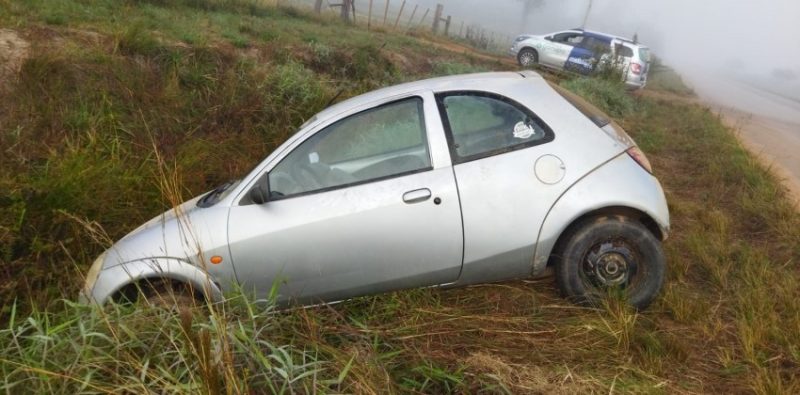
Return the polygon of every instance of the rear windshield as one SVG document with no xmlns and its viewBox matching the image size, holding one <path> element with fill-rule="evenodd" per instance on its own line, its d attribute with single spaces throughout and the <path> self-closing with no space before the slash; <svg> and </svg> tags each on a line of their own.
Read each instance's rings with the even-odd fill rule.
<svg viewBox="0 0 800 395">
<path fill-rule="evenodd" d="M 639 50 L 639 56 L 641 60 L 647 63 L 651 62 L 650 61 L 650 52 L 649 48 L 644 47 L 640 47 Z"/>
<path fill-rule="evenodd" d="M 549 85 L 565 99 L 596 125 L 601 128 L 607 125 L 611 122 L 608 116 L 606 115 L 599 109 L 582 98 L 571 92 L 555 84 L 547 82 Z"/>
</svg>

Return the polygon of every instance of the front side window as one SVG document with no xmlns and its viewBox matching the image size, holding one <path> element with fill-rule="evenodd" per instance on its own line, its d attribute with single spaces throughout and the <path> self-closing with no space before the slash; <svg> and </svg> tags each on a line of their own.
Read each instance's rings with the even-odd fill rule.
<svg viewBox="0 0 800 395">
<path fill-rule="evenodd" d="M 524 148 L 550 141 L 555 137 L 549 127 L 529 110 L 507 98 L 497 95 L 481 92 L 465 92 L 461 93 L 450 93 L 438 96 L 439 105 L 448 130 L 448 137 L 454 162 L 463 162 Z"/>
<path fill-rule="evenodd" d="M 373 108 L 341 120 L 318 132 L 287 155 L 269 174 L 270 199 L 278 199 L 373 181 L 430 169 L 431 164 L 424 123 L 422 99 L 415 97 Z"/>
</svg>

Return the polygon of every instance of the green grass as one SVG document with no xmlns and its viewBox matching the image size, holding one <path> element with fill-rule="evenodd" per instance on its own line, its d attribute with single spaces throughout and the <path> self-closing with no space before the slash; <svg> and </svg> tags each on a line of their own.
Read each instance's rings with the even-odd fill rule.
<svg viewBox="0 0 800 395">
<path fill-rule="evenodd" d="M 245 302 L 240 294 L 225 305 L 174 314 L 141 306 L 98 310 L 61 301 L 74 299 L 87 265 L 113 240 L 177 202 L 245 173 L 341 91 L 340 99 L 381 86 L 422 77 L 497 68 L 497 64 L 435 50 L 411 37 L 367 32 L 291 9 L 268 7 L 252 1 L 158 1 L 0 0 L 0 22 L 23 32 L 33 48 L 16 80 L 7 84 L 0 119 L 0 191 L 0 296 L 4 329 L 0 329 L 0 386 L 8 392 L 71 393 L 82 391 L 226 392 L 455 393 L 628 392 L 665 393 L 727 392 L 800 393 L 800 281 L 796 267 L 800 253 L 800 218 L 773 175 L 746 153 L 713 112 L 688 104 L 627 95 L 619 84 L 580 78 L 562 83 L 615 116 L 646 151 L 667 193 L 674 227 L 665 247 L 670 274 L 661 298 L 645 313 L 635 313 L 613 300 L 600 310 L 573 307 L 558 296 L 551 278 L 448 290 L 423 289 L 355 299 L 333 306 L 278 312 L 267 305 Z"/>
<path fill-rule="evenodd" d="M 114 239 L 170 206 L 160 193 L 157 154 L 182 176 L 181 197 L 194 196 L 232 178 L 242 176 L 305 121 L 338 95 L 338 100 L 381 86 L 429 74 L 413 62 L 395 62 L 392 57 L 403 53 L 458 64 L 459 55 L 431 55 L 417 45 L 409 46 L 405 37 L 372 34 L 289 8 L 273 8 L 254 1 L 102 1 L 96 2 L 39 0 L 31 2 L 0 2 L 0 22 L 19 27 L 33 47 L 16 80 L 8 82 L 8 99 L 0 120 L 3 128 L 0 145 L 11 148 L 1 161 L 0 235 L 4 286 L 0 288 L 1 311 L 7 313 L 15 297 L 38 305 L 77 292 L 77 275 L 106 247 L 88 238 L 73 218 L 95 221 Z M 64 27 L 44 27 L 46 13 L 59 14 L 65 20 Z M 247 45 L 235 45 L 230 39 L 246 38 Z M 193 35 L 191 47 L 179 37 Z"/>
</svg>

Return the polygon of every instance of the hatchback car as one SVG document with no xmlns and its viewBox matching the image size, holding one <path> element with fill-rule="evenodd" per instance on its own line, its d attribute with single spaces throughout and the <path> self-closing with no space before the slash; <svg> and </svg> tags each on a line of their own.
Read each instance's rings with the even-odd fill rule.
<svg viewBox="0 0 800 395">
<path fill-rule="evenodd" d="M 82 292 L 83 301 L 101 303 L 164 290 L 191 290 L 190 295 L 219 301 L 225 292 L 237 287 L 262 299 L 276 289 L 278 303 L 313 304 L 414 287 L 459 286 L 534 276 L 555 264 L 557 282 L 566 297 L 580 303 L 595 303 L 608 289 L 622 289 L 631 304 L 642 309 L 655 298 L 663 281 L 665 262 L 660 243 L 668 234 L 669 216 L 664 194 L 644 155 L 621 128 L 595 108 L 530 71 L 455 76 L 415 82 L 378 90 L 335 104 L 312 118 L 244 178 L 227 184 L 161 214 L 118 241 L 92 264 Z"/>
<path fill-rule="evenodd" d="M 587 75 L 592 73 L 598 69 L 599 65 L 606 64 L 621 70 L 623 80 L 628 87 L 634 89 L 645 88 L 650 61 L 650 52 L 649 48 L 632 40 L 603 33 L 592 32 L 579 29 L 574 29 L 543 35 L 521 35 L 515 39 L 509 52 L 515 57 L 521 66 L 528 67 L 538 64 L 552 68 L 571 71 Z"/>
</svg>

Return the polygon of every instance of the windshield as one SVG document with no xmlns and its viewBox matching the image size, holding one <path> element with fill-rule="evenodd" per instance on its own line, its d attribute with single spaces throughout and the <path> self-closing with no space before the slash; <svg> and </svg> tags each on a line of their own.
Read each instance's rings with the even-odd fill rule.
<svg viewBox="0 0 800 395">
<path fill-rule="evenodd" d="M 204 196 L 197 202 L 197 206 L 203 208 L 212 206 L 218 202 L 223 198 L 228 195 L 241 180 L 232 180 L 234 181 L 229 181 L 221 185 L 209 192 Z"/>
</svg>

